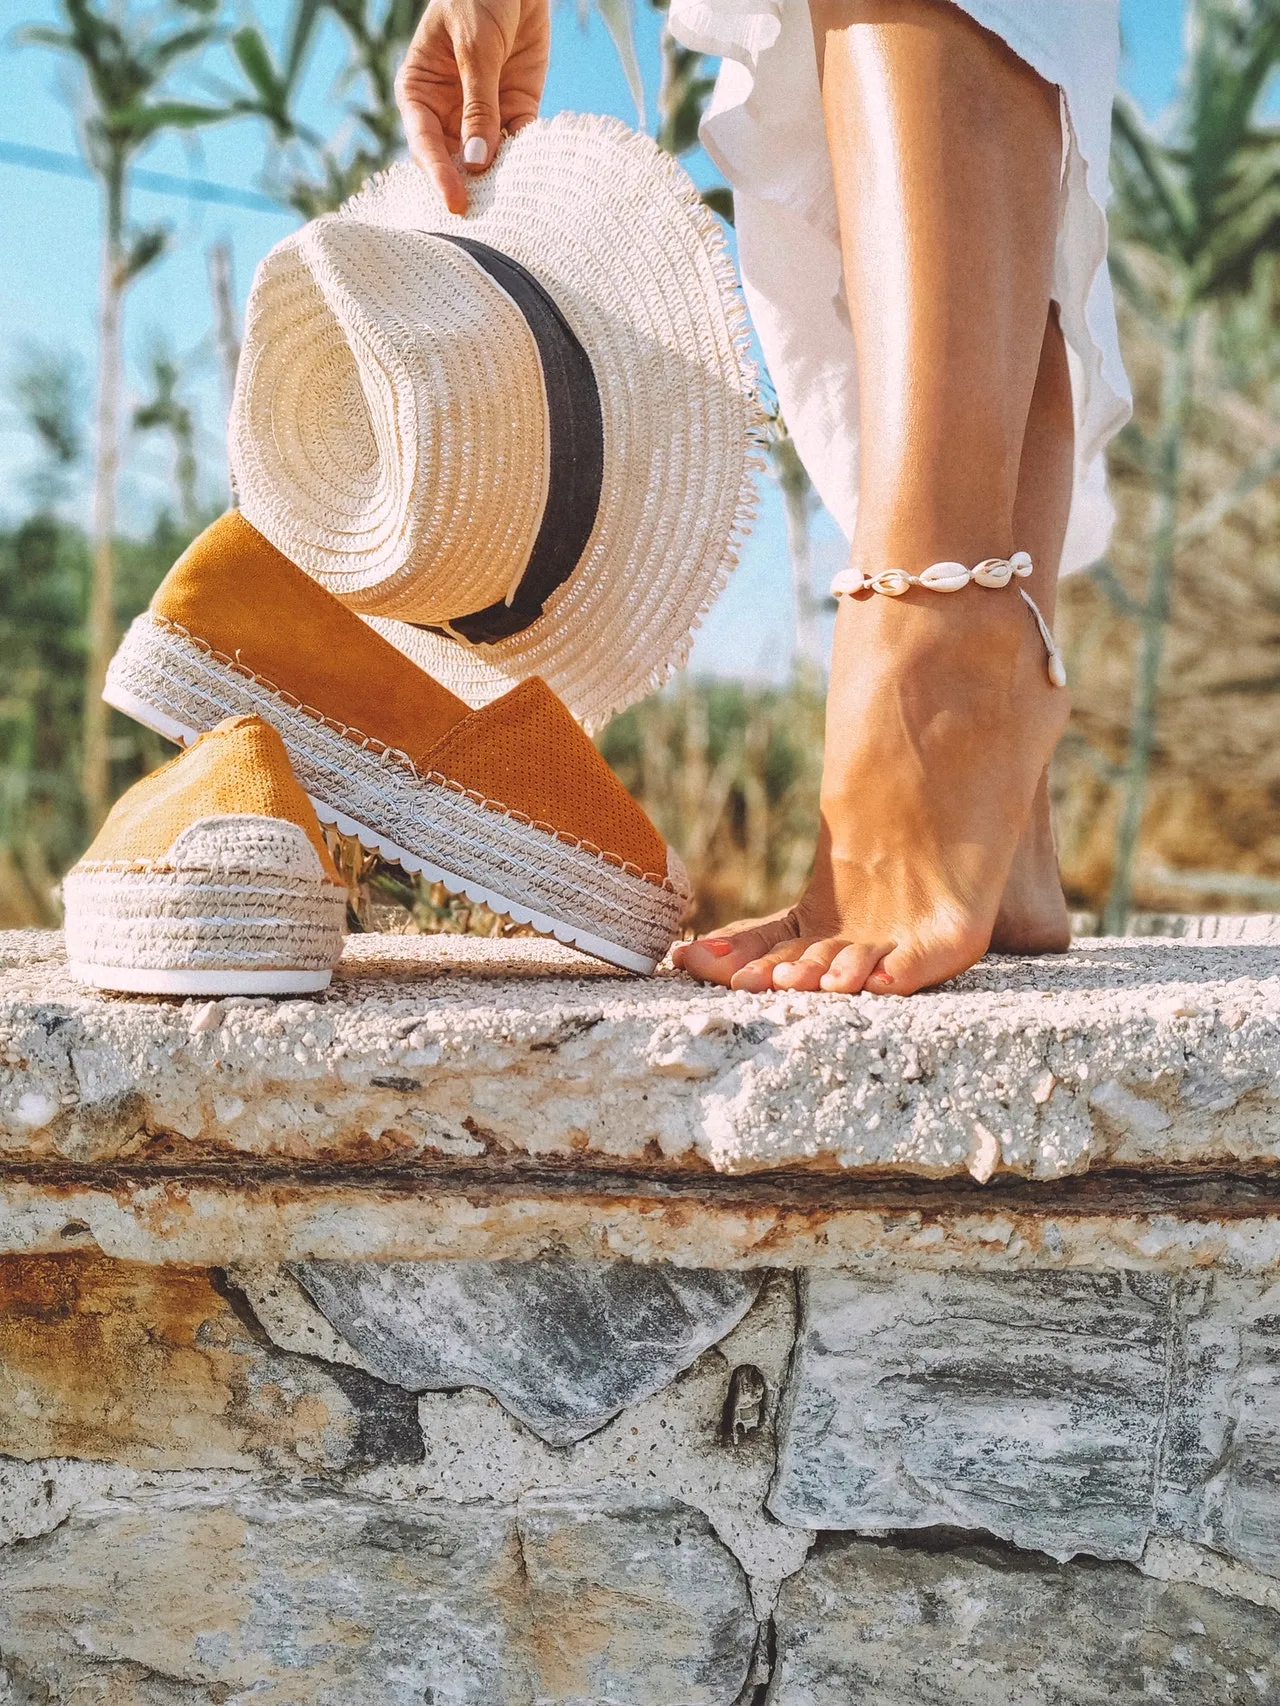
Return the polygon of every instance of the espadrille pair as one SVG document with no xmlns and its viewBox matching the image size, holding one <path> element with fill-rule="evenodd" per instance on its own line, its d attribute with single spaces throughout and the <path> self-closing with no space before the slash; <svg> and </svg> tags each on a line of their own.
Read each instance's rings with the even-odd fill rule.
<svg viewBox="0 0 1280 1706">
<path fill-rule="evenodd" d="M 194 750 L 126 795 L 66 885 L 69 951 L 79 976 L 108 987 L 183 993 L 320 988 L 338 953 L 342 897 L 316 818 L 396 862 L 623 968 L 650 972 L 674 938 L 690 895 L 682 866 L 584 733 L 661 682 L 686 657 L 693 629 L 728 575 L 750 511 L 758 416 L 738 300 L 719 231 L 685 174 L 650 142 L 611 122 L 567 117 L 526 127 L 473 186 L 468 218 L 449 216 L 429 179 L 406 163 L 274 249 L 255 274 L 230 429 L 231 467 L 241 507 L 209 527 L 176 564 L 114 658 L 104 695 L 112 705 Z"/>
</svg>

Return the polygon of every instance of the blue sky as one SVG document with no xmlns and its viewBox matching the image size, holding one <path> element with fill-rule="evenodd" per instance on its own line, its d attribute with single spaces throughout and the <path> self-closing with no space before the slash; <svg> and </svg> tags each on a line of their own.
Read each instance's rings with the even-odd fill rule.
<svg viewBox="0 0 1280 1706">
<path fill-rule="evenodd" d="M 199 413 L 203 483 L 212 501 L 222 480 L 221 396 L 213 350 L 206 254 L 209 244 L 227 239 L 234 249 L 237 291 L 242 300 L 256 260 L 297 223 L 293 214 L 193 203 L 139 189 L 132 200 L 137 223 L 169 222 L 173 244 L 164 261 L 143 278 L 129 298 L 127 332 L 131 384 L 141 386 L 147 351 L 161 338 L 186 361 L 190 396 Z M 4 210 L 4 240 L 0 248 L 0 378 L 6 378 L 23 348 L 32 345 L 73 351 L 81 362 L 87 394 L 92 374 L 98 233 L 96 189 L 90 183 L 0 162 L 0 204 Z M 734 578 L 700 636 L 692 662 L 702 670 L 778 678 L 788 666 L 791 615 L 781 504 L 767 481 L 759 521 Z M 75 150 L 74 79 L 52 54 L 14 45 L 12 31 L 23 23 L 56 21 L 56 0 L 0 0 L 0 141 L 59 151 Z M 553 54 L 543 111 L 571 108 L 608 112 L 634 122 L 635 110 L 611 44 L 597 18 L 580 28 L 571 0 L 562 0 L 555 14 Z M 1157 114 L 1173 93 L 1181 52 L 1183 0 L 1122 0 L 1125 85 L 1150 114 Z M 205 132 L 196 146 L 168 138 L 146 155 L 145 167 L 252 190 L 259 182 L 265 158 L 262 127 L 241 122 Z M 145 525 L 168 486 L 169 453 L 159 438 L 133 442 L 122 486 L 123 516 L 136 527 Z M 7 402 L 8 383 L 0 394 L 0 515 L 12 518 L 26 508 L 25 477 L 32 464 L 30 443 Z M 318 43 L 306 84 L 309 109 L 320 123 L 335 111 L 332 86 L 339 62 L 335 37 Z M 639 54 L 651 95 L 657 84 L 659 16 L 642 0 L 638 8 Z M 815 577 L 822 586 L 839 562 L 842 541 L 828 517 L 815 523 Z M 290 10 L 287 0 L 259 0 L 254 12 L 277 37 Z M 695 176 L 705 176 L 705 163 L 693 161 Z"/>
</svg>

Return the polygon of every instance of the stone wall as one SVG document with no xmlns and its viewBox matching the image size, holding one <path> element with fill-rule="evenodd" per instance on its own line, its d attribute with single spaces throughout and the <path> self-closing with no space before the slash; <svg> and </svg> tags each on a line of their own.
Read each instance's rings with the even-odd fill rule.
<svg viewBox="0 0 1280 1706">
<path fill-rule="evenodd" d="M 463 1706 L 845 1706 L 849 1702 L 1185 1702 L 1213 1706 L 1280 1701 L 1280 1286 L 1213 1277 L 726 1272 L 569 1261 L 296 1265 L 288 1269 L 179 1270 L 77 1253 L 0 1260 L 0 1702 L 202 1702 Z"/>
<path fill-rule="evenodd" d="M 91 998 L 66 989 L 49 943 L 26 936 L 0 952 L 0 1706 L 1148 1706 L 1280 1706 L 1280 955 L 1264 947 L 1094 945 L 1053 970 L 1058 996 L 1009 967 L 1004 995 L 983 984 L 907 1003 L 717 999 L 670 978 L 636 985 L 559 957 L 560 977 L 534 979 L 507 947 L 463 976 L 413 947 L 376 945 L 378 977 L 349 976 L 330 1001 L 232 1007 Z M 1121 1006 L 1127 990 L 1132 1055 L 1103 1034 Z M 601 1068 L 602 1026 L 624 1067 L 620 1087 Z M 668 1134 L 620 1154 L 627 1131 Z"/>
</svg>

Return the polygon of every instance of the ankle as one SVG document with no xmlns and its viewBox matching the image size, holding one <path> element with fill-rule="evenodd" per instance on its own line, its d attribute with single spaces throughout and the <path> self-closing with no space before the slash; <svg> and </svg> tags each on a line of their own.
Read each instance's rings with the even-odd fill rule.
<svg viewBox="0 0 1280 1706">
<path fill-rule="evenodd" d="M 859 521 L 851 546 L 850 565 L 872 575 L 888 568 L 900 568 L 915 574 L 937 561 L 958 561 L 970 566 L 990 557 L 1006 557 L 1024 544 L 1014 536 L 1012 506 L 1007 494 L 992 493 L 982 481 L 972 489 L 945 499 L 906 496 L 889 511 L 880 510 L 875 521 Z"/>
<path fill-rule="evenodd" d="M 1016 665 L 1030 632 L 1034 636 L 1032 619 L 1014 584 L 1004 588 L 967 587 L 957 593 L 941 594 L 916 586 L 896 598 L 870 592 L 840 599 L 836 645 L 838 649 L 846 635 L 848 645 L 892 661 L 896 669 L 922 674 L 937 668 L 997 674 Z"/>
</svg>

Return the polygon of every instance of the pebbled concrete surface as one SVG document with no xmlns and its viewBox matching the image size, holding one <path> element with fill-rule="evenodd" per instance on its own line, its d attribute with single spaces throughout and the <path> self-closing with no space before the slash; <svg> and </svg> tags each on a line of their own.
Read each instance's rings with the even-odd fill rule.
<svg viewBox="0 0 1280 1706">
<path fill-rule="evenodd" d="M 70 985 L 55 932 L 0 934 L 0 1158 L 26 1162 L 172 1164 L 218 1159 L 404 1167 L 423 1161 L 493 1164 L 517 1159 L 722 1172 L 772 1168 L 1051 1180 L 1099 1168 L 1229 1165 L 1280 1160 L 1280 944 L 1150 940 L 1083 942 L 1068 957 L 988 960 L 951 985 L 917 997 L 755 996 L 711 990 L 672 972 L 644 981 L 613 972 L 552 943 L 402 936 L 353 938 L 332 991 L 317 999 L 204 1002 L 102 996 Z"/>
<path fill-rule="evenodd" d="M 34 1254 L 96 1248 L 122 1259 L 214 1265 L 315 1260 L 616 1259 L 705 1267 L 909 1265 L 913 1267 L 1207 1269 L 1269 1274 L 1280 1268 L 1280 943 L 1240 939 L 1224 919 L 1219 937 L 1082 942 L 1070 956 L 986 962 L 944 990 L 908 999 L 731 995 L 670 974 L 635 980 L 548 942 L 388 936 L 353 939 L 332 992 L 315 1000 L 202 1002 L 103 996 L 70 986 L 55 932 L 0 934 L 0 1251 Z"/>
</svg>

